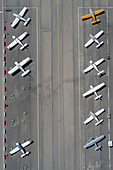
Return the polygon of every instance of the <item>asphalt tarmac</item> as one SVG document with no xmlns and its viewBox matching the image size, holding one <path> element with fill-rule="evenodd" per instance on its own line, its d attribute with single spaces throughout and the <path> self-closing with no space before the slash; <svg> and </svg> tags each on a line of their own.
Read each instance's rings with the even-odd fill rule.
<svg viewBox="0 0 113 170">
<path fill-rule="evenodd" d="M 6 74 L 7 81 L 6 86 L 7 91 L 6 92 L 6 122 L 6 149 L 5 153 L 8 154 L 11 148 L 14 148 L 16 142 L 22 142 L 30 138 L 34 143 L 28 147 L 26 147 L 26 151 L 30 151 L 31 153 L 28 157 L 22 158 L 20 157 L 21 153 L 18 153 L 12 156 L 8 155 L 5 161 L 7 169 L 11 170 L 15 169 L 19 170 L 23 168 L 27 167 L 27 170 L 70 170 L 107 169 L 111 170 L 113 166 L 112 155 L 112 147 L 110 150 L 107 143 L 109 138 L 112 140 L 112 115 L 110 120 L 107 119 L 108 112 L 112 113 L 112 50 L 112 27 L 112 16 L 113 8 L 107 8 L 107 6 L 112 7 L 113 5 L 111 0 L 108 5 L 106 1 L 97 1 L 91 0 L 83 1 L 71 0 L 59 1 L 43 0 L 39 1 L 31 0 L 18 1 L 9 0 L 4 2 L 4 25 L 6 25 L 6 45 L 8 45 L 12 40 L 11 36 L 14 35 L 18 36 L 25 31 L 29 32 L 29 36 L 22 43 L 29 43 L 29 47 L 23 51 L 20 51 L 20 46 L 15 47 L 12 51 L 6 50 L 6 72 L 13 66 L 15 61 L 21 62 L 25 57 L 30 57 L 32 61 L 25 69 L 31 69 L 31 76 L 21 77 L 21 72 L 13 76 Z M 25 17 L 31 17 L 31 22 L 26 28 L 21 21 L 16 30 L 11 28 L 10 25 L 14 18 L 12 12 L 18 13 L 23 6 L 28 6 L 29 10 Z M 107 85 L 98 93 L 103 95 L 102 101 L 94 101 L 94 95 L 93 95 L 86 99 L 81 95 L 89 89 L 90 84 L 95 86 L 103 82 Z M 105 62 L 99 66 L 99 70 L 105 69 L 106 74 L 99 78 L 95 70 L 85 75 L 83 71 L 89 64 L 90 59 L 95 61 L 101 58 L 105 58 Z M 96 17 L 101 20 L 101 23 L 92 26 L 91 19 L 84 21 L 81 20 L 81 16 L 88 13 L 89 6 L 94 10 L 104 8 L 105 13 Z M 95 43 L 87 49 L 85 49 L 84 45 L 89 39 L 88 33 L 95 34 L 102 29 L 106 33 L 98 39 L 100 41 L 104 41 L 104 45 L 97 50 Z M 90 110 L 95 112 L 104 107 L 106 111 L 98 118 L 105 119 L 103 123 L 97 127 L 95 125 L 95 121 L 93 121 L 89 124 L 87 126 L 83 124 L 84 120 L 88 118 Z M 102 145 L 102 151 L 95 152 L 94 147 L 86 150 L 82 147 L 89 141 L 91 137 L 97 137 L 103 134 L 107 137 L 98 145 Z M 12 11 L 6 12 L 5 9 L 11 9 Z M 106 59 L 109 54 L 110 56 L 110 60 Z"/>
</svg>

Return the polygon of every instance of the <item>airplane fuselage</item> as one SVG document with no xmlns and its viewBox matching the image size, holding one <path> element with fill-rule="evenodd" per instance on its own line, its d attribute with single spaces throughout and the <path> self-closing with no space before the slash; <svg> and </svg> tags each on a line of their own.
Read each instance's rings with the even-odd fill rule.
<svg viewBox="0 0 113 170">
<path fill-rule="evenodd" d="M 94 113 L 90 111 L 90 113 L 96 121 L 99 121 L 97 117 Z"/>
<path fill-rule="evenodd" d="M 98 42 L 97 37 L 96 39 L 93 35 L 89 34 L 90 38 L 94 40 L 97 44 L 99 44 L 99 40 Z"/>
<path fill-rule="evenodd" d="M 15 62 L 15 64 L 21 71 L 25 72 L 21 65 L 17 62 Z"/>
<path fill-rule="evenodd" d="M 25 153 L 23 149 L 19 143 L 16 143 L 17 146 L 22 153 Z"/>
<path fill-rule="evenodd" d="M 93 9 L 89 9 L 91 15 L 94 20 L 96 21 L 95 15 L 93 11 L 91 10 Z"/>
<path fill-rule="evenodd" d="M 14 40 L 19 44 L 22 46 L 23 46 L 23 44 L 19 39 L 14 36 L 12 36 L 13 40 Z"/>
<path fill-rule="evenodd" d="M 17 14 L 13 13 L 14 16 L 19 19 L 25 22 L 27 21 L 24 19 L 24 18 Z"/>
<path fill-rule="evenodd" d="M 97 72 L 99 72 L 99 71 L 96 65 L 93 61 L 90 61 L 90 63 Z"/>
<path fill-rule="evenodd" d="M 98 95 L 96 91 L 95 90 L 94 93 L 97 97 Z M 90 88 L 93 89 L 93 87 L 94 86 L 90 85 Z"/>
</svg>

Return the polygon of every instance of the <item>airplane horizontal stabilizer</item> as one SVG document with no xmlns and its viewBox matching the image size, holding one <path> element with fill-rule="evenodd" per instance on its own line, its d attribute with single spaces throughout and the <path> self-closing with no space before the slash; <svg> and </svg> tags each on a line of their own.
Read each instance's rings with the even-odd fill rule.
<svg viewBox="0 0 113 170">
<path fill-rule="evenodd" d="M 98 48 L 103 44 L 105 43 L 102 41 L 95 47 Z"/>
<path fill-rule="evenodd" d="M 27 43 L 23 45 L 20 49 L 20 50 L 24 50 L 28 45 Z"/>
<path fill-rule="evenodd" d="M 21 158 L 23 158 L 28 155 L 29 155 L 30 152 L 27 152 L 23 154 L 22 153 Z"/>
<path fill-rule="evenodd" d="M 99 146 L 95 148 L 95 151 L 97 151 L 101 149 L 102 147 L 103 146 Z"/>
<path fill-rule="evenodd" d="M 28 70 L 26 71 L 20 76 L 24 77 L 30 73 L 32 71 Z"/>
<path fill-rule="evenodd" d="M 101 98 L 102 96 L 103 95 L 98 95 L 100 96 L 95 97 L 95 100 L 97 100 Z"/>
<path fill-rule="evenodd" d="M 97 126 L 100 124 L 105 120 L 102 119 L 95 124 Z"/>
<path fill-rule="evenodd" d="M 29 17 L 26 21 L 25 23 L 24 21 L 24 26 L 27 26 L 31 20 Z"/>
<path fill-rule="evenodd" d="M 100 22 L 100 19 L 96 20 L 91 23 L 94 24 Z"/>
<path fill-rule="evenodd" d="M 101 76 L 104 72 L 104 70 L 103 70 L 98 73 L 96 74 L 99 76 Z"/>
</svg>

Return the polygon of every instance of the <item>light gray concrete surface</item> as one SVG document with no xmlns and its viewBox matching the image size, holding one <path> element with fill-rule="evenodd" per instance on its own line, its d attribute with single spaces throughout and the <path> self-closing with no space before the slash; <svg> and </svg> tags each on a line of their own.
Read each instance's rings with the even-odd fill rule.
<svg viewBox="0 0 113 170">
<path fill-rule="evenodd" d="M 11 66 L 14 66 L 14 60 L 20 61 L 28 55 L 34 61 L 25 68 L 31 68 L 31 75 L 24 78 L 21 77 L 21 72 L 13 77 L 7 75 L 7 102 L 8 106 L 6 110 L 7 112 L 7 143 L 7 154 L 12 146 L 14 148 L 17 141 L 21 142 L 25 139 L 31 138 L 34 142 L 34 143 L 25 149 L 32 152 L 28 157 L 21 159 L 19 153 L 11 157 L 9 154 L 6 160 L 7 169 L 21 169 L 26 166 L 27 169 L 40 170 L 65 170 L 69 170 L 102 169 L 109 169 L 110 164 L 112 170 L 112 147 L 110 152 L 107 147 L 108 133 L 108 124 L 110 123 L 110 127 L 111 141 L 112 139 L 112 117 L 110 122 L 108 122 L 107 115 L 109 104 L 111 113 L 112 113 L 112 35 L 112 9 L 109 9 L 108 21 L 110 26 L 107 28 L 107 9 L 106 11 L 107 1 L 82 0 L 78 1 L 77 0 L 53 1 L 49 0 L 33 1 L 14 1 L 10 0 L 8 1 L 4 1 L 4 7 L 9 8 L 18 13 L 19 11 L 18 7 L 25 6 L 34 7 L 38 7 L 38 42 L 35 34 L 37 31 L 37 16 L 35 8 L 30 8 L 29 12 L 25 15 L 25 19 L 29 16 L 32 20 L 30 24 L 25 28 L 22 22 L 19 25 L 15 30 L 10 27 L 10 24 L 14 18 L 11 12 L 4 12 L 4 20 L 7 27 L 6 31 L 8 35 L 6 39 L 7 45 L 12 41 L 11 36 L 12 34 L 19 35 L 26 30 L 30 35 L 22 42 L 28 42 L 29 47 L 22 52 L 19 50 L 19 46 L 12 50 L 11 52 L 7 50 L 7 72 Z M 104 6 L 105 13 L 97 17 L 101 19 L 101 24 L 92 26 L 91 23 L 91 19 L 83 22 L 80 17 L 88 12 L 88 7 L 91 7 L 95 10 Z M 89 89 L 89 84 L 96 85 L 102 82 L 106 82 L 106 87 L 98 93 L 103 95 L 102 101 L 94 101 L 94 94 L 85 100 L 82 96 L 82 93 Z M 104 69 L 106 74 L 100 78 L 96 75 L 96 71 L 94 70 L 86 75 L 83 74 L 83 69 L 87 66 L 90 59 L 95 61 L 101 57 L 105 57 L 105 62 L 99 66 L 99 70 Z M 90 110 L 95 111 L 103 107 L 107 110 L 98 118 L 103 118 L 104 120 L 103 124 L 95 128 L 95 121 L 86 126 L 82 123 L 88 116 Z M 96 34 L 101 28 L 106 33 L 100 37 L 99 41 L 103 40 L 104 44 L 98 51 L 95 47 L 95 43 L 87 49 L 84 48 L 84 44 L 89 40 L 88 33 Z M 102 146 L 102 151 L 95 152 L 93 147 L 88 150 L 84 150 L 83 145 L 92 137 L 101 136 L 103 133 L 107 138 L 101 142 Z M 110 100 L 108 100 L 108 81 L 110 84 Z M 109 34 L 108 39 L 110 46 L 107 46 L 107 29 Z M 111 57 L 110 61 L 107 60 L 108 52 Z M 112 1 L 109 1 L 108 6 L 113 6 Z M 28 115 L 22 115 L 25 110 Z M 109 153 L 111 156 L 111 161 L 109 161 Z M 12 126 L 12 119 L 15 120 Z M 87 7 L 83 9 L 77 7 Z M 25 86 L 25 90 L 21 89 Z M 14 93 L 14 97 L 10 96 Z M 108 69 L 110 73 L 108 76 Z M 28 87 L 30 84 L 30 90 Z"/>
</svg>

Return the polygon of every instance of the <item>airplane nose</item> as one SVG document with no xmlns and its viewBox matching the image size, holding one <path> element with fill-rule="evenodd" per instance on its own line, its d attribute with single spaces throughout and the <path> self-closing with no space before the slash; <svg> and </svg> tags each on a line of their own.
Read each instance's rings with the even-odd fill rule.
<svg viewBox="0 0 113 170">
<path fill-rule="evenodd" d="M 13 39 L 15 39 L 15 36 L 12 36 Z"/>
<path fill-rule="evenodd" d="M 90 60 L 90 64 L 92 64 L 94 62 Z"/>
</svg>

